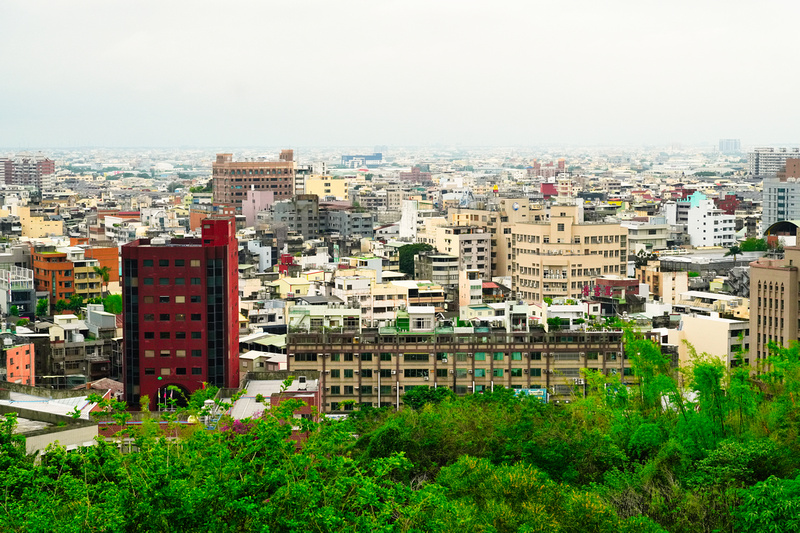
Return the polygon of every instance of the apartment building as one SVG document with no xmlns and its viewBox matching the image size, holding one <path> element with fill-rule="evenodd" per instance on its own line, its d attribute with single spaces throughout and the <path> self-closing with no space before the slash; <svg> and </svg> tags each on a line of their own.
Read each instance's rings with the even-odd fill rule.
<svg viewBox="0 0 800 533">
<path fill-rule="evenodd" d="M 27 186 L 35 186 L 39 191 L 52 190 L 55 185 L 55 161 L 42 154 L 21 153 L 11 158 L 0 158 L 0 168 L 3 172 L 4 181 L 6 185 Z"/>
<path fill-rule="evenodd" d="M 748 172 L 754 176 L 766 176 L 775 175 L 782 170 L 785 165 L 788 158 L 800 158 L 800 148 L 777 148 L 757 148 L 753 151 L 748 153 Z"/>
<path fill-rule="evenodd" d="M 766 176 L 763 181 L 763 196 L 762 227 L 767 228 L 776 223 L 782 221 L 800 219 L 800 153 L 797 157 L 787 158 L 783 168 L 774 176 Z"/>
<path fill-rule="evenodd" d="M 529 303 L 538 303 L 546 297 L 555 298 L 560 297 L 581 298 L 585 287 L 590 288 L 595 285 L 595 278 L 605 275 L 625 275 L 627 270 L 627 230 L 615 222 L 584 222 L 580 205 L 559 205 L 552 205 L 549 221 L 536 223 L 521 223 L 512 225 L 512 289 L 518 297 Z"/>
<path fill-rule="evenodd" d="M 684 271 L 678 272 L 666 272 L 662 270 L 660 261 L 649 261 L 648 263 L 638 268 L 636 272 L 636 276 L 639 282 L 647 284 L 650 292 L 654 298 L 664 303 L 676 304 L 679 300 L 681 295 L 689 290 L 688 281 L 688 272 Z"/>
<path fill-rule="evenodd" d="M 692 194 L 686 201 L 690 207 L 688 213 L 687 230 L 692 247 L 730 247 L 736 243 L 735 226 L 735 216 L 726 214 L 715 205 L 714 201 L 699 191 Z"/>
<path fill-rule="evenodd" d="M 75 286 L 74 265 L 67 257 L 66 253 L 57 251 L 53 248 L 33 251 L 33 263 L 34 279 L 36 290 L 47 292 L 51 309 L 59 299 L 69 300 L 70 296 L 75 293 Z"/>
<path fill-rule="evenodd" d="M 33 318 L 36 308 L 36 299 L 34 279 L 34 272 L 30 269 L 7 264 L 0 264 L 0 312 L 5 315 L 10 314 L 12 307 L 16 307 L 19 316 Z"/>
<path fill-rule="evenodd" d="M 797 272 L 800 265 L 800 247 L 786 247 L 784 260 L 760 259 L 750 264 L 750 364 L 756 365 L 762 362 L 769 355 L 768 342 L 774 342 L 788 347 L 792 341 L 800 340 L 798 333 L 798 313 L 800 305 L 800 277 Z"/>
<path fill-rule="evenodd" d="M 313 194 L 323 199 L 332 199 L 344 201 L 349 201 L 349 186 L 352 178 L 327 176 L 315 176 L 308 176 L 305 181 L 305 194 Z"/>
<path fill-rule="evenodd" d="M 430 228 L 434 231 L 426 231 L 427 234 L 433 233 L 435 237 L 435 249 L 443 254 L 459 256 L 459 270 L 479 270 L 485 278 L 491 277 L 491 254 L 492 250 L 491 241 L 491 235 L 482 228 L 470 225 L 464 226 L 443 225 Z"/>
<path fill-rule="evenodd" d="M 460 260 L 457 255 L 444 254 L 432 251 L 418 253 L 415 257 L 414 262 L 415 271 L 414 274 L 415 279 L 426 279 L 443 286 L 456 286 L 459 281 Z"/>
<path fill-rule="evenodd" d="M 239 387 L 239 363 L 238 252 L 233 218 L 212 218 L 203 221 L 201 239 L 140 239 L 123 247 L 123 316 L 125 401 L 134 409 L 145 395 L 149 397 L 151 409 L 155 407 L 158 393 L 169 385 L 179 386 L 188 394 L 200 388 L 204 382 L 220 387 Z"/>
<path fill-rule="evenodd" d="M 318 197 L 313 194 L 305 194 L 303 195 L 298 195 L 289 199 L 276 202 L 271 206 L 271 216 L 274 223 L 281 224 L 285 224 L 292 231 L 300 233 L 307 240 L 318 238 L 321 232 L 319 205 Z"/>
<path fill-rule="evenodd" d="M 217 154 L 215 161 L 212 165 L 212 180 L 213 200 L 215 204 L 229 204 L 235 206 L 239 211 L 248 190 L 265 191 L 274 191 L 274 200 L 282 200 L 291 198 L 295 193 L 294 189 L 297 171 L 293 150 L 282 150 L 278 161 L 267 161 L 261 158 L 256 160 L 240 161 L 233 161 L 233 154 L 227 153 Z"/>
<path fill-rule="evenodd" d="M 315 331 L 287 335 L 288 367 L 290 371 L 317 370 L 321 375 L 322 406 L 323 412 L 343 412 L 354 408 L 351 404 L 400 408 L 403 394 L 418 386 L 447 387 L 459 395 L 481 393 L 501 386 L 517 389 L 545 389 L 561 402 L 583 394 L 582 368 L 596 369 L 605 373 L 628 376 L 632 374 L 624 354 L 621 332 L 546 332 L 538 327 L 512 333 L 487 326 L 454 327 L 438 322 L 431 307 L 412 307 L 405 312 L 399 312 L 393 325 L 370 330 L 346 329 L 336 333 Z"/>
<path fill-rule="evenodd" d="M 631 220 L 623 222 L 621 225 L 628 230 L 628 254 L 635 255 L 642 251 L 649 253 L 654 251 L 667 249 L 667 244 L 670 234 L 670 226 L 667 222 L 666 217 L 658 216 L 651 217 L 637 217 Z"/>
</svg>

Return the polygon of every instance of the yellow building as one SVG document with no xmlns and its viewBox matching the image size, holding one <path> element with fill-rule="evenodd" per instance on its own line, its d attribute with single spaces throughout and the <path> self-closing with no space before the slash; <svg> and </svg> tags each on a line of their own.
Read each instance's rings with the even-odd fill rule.
<svg viewBox="0 0 800 533">
<path fill-rule="evenodd" d="M 46 217 L 42 216 L 32 216 L 30 212 L 30 208 L 26 206 L 16 206 L 16 214 L 20 217 L 21 232 L 21 236 L 32 238 L 42 238 L 54 235 L 60 236 L 64 234 L 64 224 L 63 220 L 50 220 Z"/>
<path fill-rule="evenodd" d="M 315 175 L 305 178 L 305 194 L 311 194 L 316 195 L 321 199 L 328 197 L 334 197 L 338 200 L 349 201 L 349 184 L 353 183 L 351 179 L 343 177 L 324 176 Z"/>
<path fill-rule="evenodd" d="M 617 222 L 603 223 L 584 223 L 581 206 L 553 204 L 548 222 L 513 224 L 511 228 L 512 270 L 512 288 L 520 298 L 529 303 L 538 303 L 546 297 L 554 298 L 561 297 L 580 299 L 584 288 L 593 286 L 597 277 L 610 274 L 625 276 L 627 269 L 627 230 Z"/>
</svg>

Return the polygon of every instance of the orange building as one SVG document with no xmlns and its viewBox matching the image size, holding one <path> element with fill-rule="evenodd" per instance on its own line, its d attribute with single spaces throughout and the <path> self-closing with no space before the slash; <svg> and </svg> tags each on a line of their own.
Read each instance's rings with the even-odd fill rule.
<svg viewBox="0 0 800 533">
<path fill-rule="evenodd" d="M 47 291 L 52 306 L 60 299 L 69 300 L 70 296 L 75 293 L 74 278 L 74 264 L 68 260 L 66 253 L 42 251 L 33 253 L 33 266 L 35 287 L 37 291 Z"/>
<path fill-rule="evenodd" d="M 108 267 L 110 271 L 109 276 L 109 282 L 119 282 L 119 252 L 117 247 L 87 247 L 85 250 L 85 259 L 95 259 L 99 261 L 101 267 Z"/>
<path fill-rule="evenodd" d="M 7 374 L 6 380 L 9 382 L 35 386 L 35 351 L 33 342 L 31 343 L 12 347 L 5 350 Z"/>
</svg>

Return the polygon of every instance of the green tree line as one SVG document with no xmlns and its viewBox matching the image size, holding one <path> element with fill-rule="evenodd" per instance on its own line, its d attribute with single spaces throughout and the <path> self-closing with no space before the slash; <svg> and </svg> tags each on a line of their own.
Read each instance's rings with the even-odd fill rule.
<svg viewBox="0 0 800 533">
<path fill-rule="evenodd" d="M 403 411 L 364 407 L 344 420 L 295 420 L 292 413 L 302 403 L 292 399 L 249 420 L 224 422 L 217 432 L 198 425 L 181 426 L 181 439 L 163 438 L 151 420 L 125 432 L 132 440 L 131 453 L 122 453 L 116 444 L 99 441 L 97 446 L 69 452 L 53 446 L 38 462 L 25 454 L 21 438 L 13 434 L 13 417 L 0 424 L 0 477 L 4 491 L 0 521 L 1 531 L 332 531 L 629 532 L 800 531 L 800 422 L 796 404 L 800 388 L 800 349 L 774 346 L 767 366 L 756 376 L 741 360 L 730 369 L 718 357 L 693 353 L 692 364 L 676 373 L 671 360 L 653 343 L 628 332 L 625 346 L 634 373 L 626 385 L 619 376 L 587 371 L 570 404 L 545 404 L 505 389 L 458 398 L 447 389 L 414 388 L 405 394 Z M 294 424 L 309 437 L 300 450 L 289 437 Z M 192 397 L 189 409 L 202 407 L 202 398 Z"/>
</svg>

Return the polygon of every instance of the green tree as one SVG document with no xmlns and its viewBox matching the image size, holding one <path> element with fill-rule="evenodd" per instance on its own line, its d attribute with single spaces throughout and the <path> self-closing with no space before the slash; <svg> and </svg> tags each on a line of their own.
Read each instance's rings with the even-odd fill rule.
<svg viewBox="0 0 800 533">
<path fill-rule="evenodd" d="M 123 310 L 123 304 L 121 295 L 115 294 L 110 294 L 103 299 L 104 311 L 115 314 L 121 314 Z"/>
<path fill-rule="evenodd" d="M 82 296 L 76 293 L 71 295 L 66 307 L 68 309 L 74 312 L 78 312 L 84 304 L 84 300 Z"/>
<path fill-rule="evenodd" d="M 107 290 L 110 278 L 110 274 L 111 270 L 108 266 L 94 266 L 93 269 L 95 273 L 101 280 L 101 282 L 104 288 L 103 292 L 104 296 Z"/>
<path fill-rule="evenodd" d="M 742 252 L 741 248 L 737 245 L 733 245 L 735 246 L 731 246 L 725 254 L 725 257 L 732 256 L 735 263 L 738 254 L 739 256 Z"/>
<path fill-rule="evenodd" d="M 19 311 L 18 306 L 14 305 L 11 305 L 9 309 L 9 314 L 12 316 L 19 316 Z"/>
<path fill-rule="evenodd" d="M 37 301 L 36 312 L 35 310 L 36 316 L 44 316 L 48 313 L 49 302 L 47 298 L 42 298 Z"/>
<path fill-rule="evenodd" d="M 421 252 L 433 250 L 431 245 L 424 243 L 416 243 L 412 244 L 408 244 L 400 247 L 398 251 L 399 257 L 399 267 L 400 271 L 413 277 L 414 275 L 414 256 Z"/>
<path fill-rule="evenodd" d="M 445 387 L 441 387 L 433 388 L 429 386 L 418 386 L 402 395 L 402 399 L 403 403 L 414 409 L 419 409 L 428 404 L 437 404 L 443 401 L 451 400 L 455 398 L 455 394 L 449 389 Z"/>
<path fill-rule="evenodd" d="M 68 306 L 68 305 L 67 301 L 63 299 L 60 299 L 56 301 L 55 306 L 55 311 L 59 313 L 63 312 L 63 311 L 67 310 Z"/>
<path fill-rule="evenodd" d="M 765 239 L 760 239 L 753 237 L 743 240 L 739 246 L 741 252 L 763 251 L 767 251 L 769 247 Z"/>
</svg>

